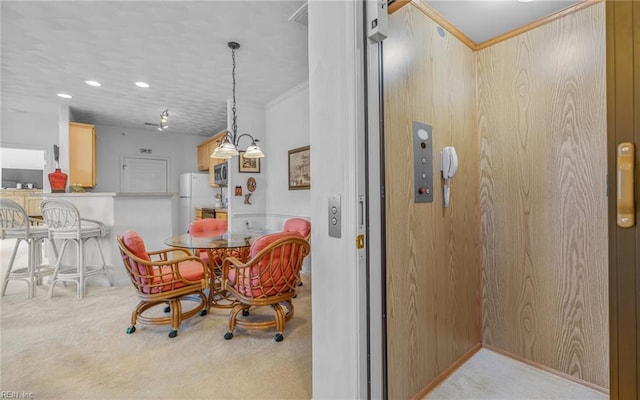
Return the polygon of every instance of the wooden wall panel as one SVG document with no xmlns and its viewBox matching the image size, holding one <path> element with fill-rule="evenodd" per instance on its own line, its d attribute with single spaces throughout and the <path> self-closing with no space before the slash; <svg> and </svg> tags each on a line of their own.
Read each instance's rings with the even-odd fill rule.
<svg viewBox="0 0 640 400">
<path fill-rule="evenodd" d="M 480 136 L 480 207 L 482 251 L 483 309 L 482 337 L 483 343 L 534 363 L 538 363 L 603 388 L 608 388 L 608 329 L 606 161 L 605 28 L 604 3 L 600 3 L 478 52 L 478 124 Z"/>
<path fill-rule="evenodd" d="M 478 192 L 479 154 L 475 111 L 475 56 L 471 50 L 447 33 L 442 37 L 438 34 L 437 25 L 413 6 L 405 6 L 389 16 L 389 37 L 384 42 L 385 147 L 387 227 L 387 299 L 388 393 L 390 399 L 407 399 L 419 394 L 439 375 L 480 342 L 480 265 Z M 434 203 L 413 204 L 412 120 L 433 125 L 434 185 Z M 452 181 L 450 208 L 444 208 L 439 156 L 441 148 L 448 145 L 455 146 L 460 160 L 458 173 Z"/>
</svg>

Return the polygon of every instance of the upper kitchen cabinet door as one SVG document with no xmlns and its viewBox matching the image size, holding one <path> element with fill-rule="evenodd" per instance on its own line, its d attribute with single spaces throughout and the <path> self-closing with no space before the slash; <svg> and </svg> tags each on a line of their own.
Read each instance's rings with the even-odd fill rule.
<svg viewBox="0 0 640 400">
<path fill-rule="evenodd" d="M 197 150 L 197 166 L 199 171 L 204 171 L 209 169 L 209 163 L 210 153 L 208 152 L 209 148 L 209 141 L 199 144 Z"/>
<path fill-rule="evenodd" d="M 94 125 L 71 122 L 69 126 L 69 185 L 79 185 L 86 188 L 92 188 L 96 186 L 96 131 Z"/>
</svg>

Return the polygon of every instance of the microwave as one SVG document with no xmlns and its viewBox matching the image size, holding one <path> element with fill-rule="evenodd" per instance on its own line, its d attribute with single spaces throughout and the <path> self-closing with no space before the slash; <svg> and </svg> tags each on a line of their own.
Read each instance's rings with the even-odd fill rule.
<svg viewBox="0 0 640 400">
<path fill-rule="evenodd" d="M 214 167 L 214 180 L 216 185 L 221 186 L 227 186 L 228 180 L 228 162 L 224 161 L 226 162 L 216 164 Z"/>
</svg>

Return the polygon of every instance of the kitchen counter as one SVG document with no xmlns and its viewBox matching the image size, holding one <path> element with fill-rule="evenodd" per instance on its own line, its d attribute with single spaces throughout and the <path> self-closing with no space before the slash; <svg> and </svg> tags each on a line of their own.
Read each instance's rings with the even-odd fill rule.
<svg viewBox="0 0 640 400">
<path fill-rule="evenodd" d="M 47 197 L 171 197 L 179 195 L 175 192 L 141 192 L 137 193 L 113 192 L 67 192 L 63 193 L 42 193 Z"/>
<path fill-rule="evenodd" d="M 178 193 L 126 193 L 104 192 L 80 192 L 78 193 L 43 193 L 44 198 L 68 200 L 77 207 L 82 217 L 100 221 L 107 225 L 110 231 L 108 236 L 101 240 L 105 258 L 109 268 L 110 281 L 115 284 L 125 284 L 130 280 L 123 267 L 115 237 L 129 230 L 137 231 L 144 240 L 146 248 L 150 250 L 156 250 L 165 248 L 164 239 L 178 234 Z M 89 246 L 87 256 L 90 262 L 95 262 L 98 255 L 93 246 Z"/>
</svg>

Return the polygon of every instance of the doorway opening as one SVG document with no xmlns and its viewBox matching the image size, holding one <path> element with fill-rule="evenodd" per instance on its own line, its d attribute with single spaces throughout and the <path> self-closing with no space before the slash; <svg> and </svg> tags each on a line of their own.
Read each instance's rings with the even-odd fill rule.
<svg viewBox="0 0 640 400">
<path fill-rule="evenodd" d="M 43 189 L 46 181 L 45 176 L 45 171 L 46 157 L 45 150 L 4 147 L 0 149 L 0 178 L 2 182 L 2 188 L 24 188 Z"/>
</svg>

